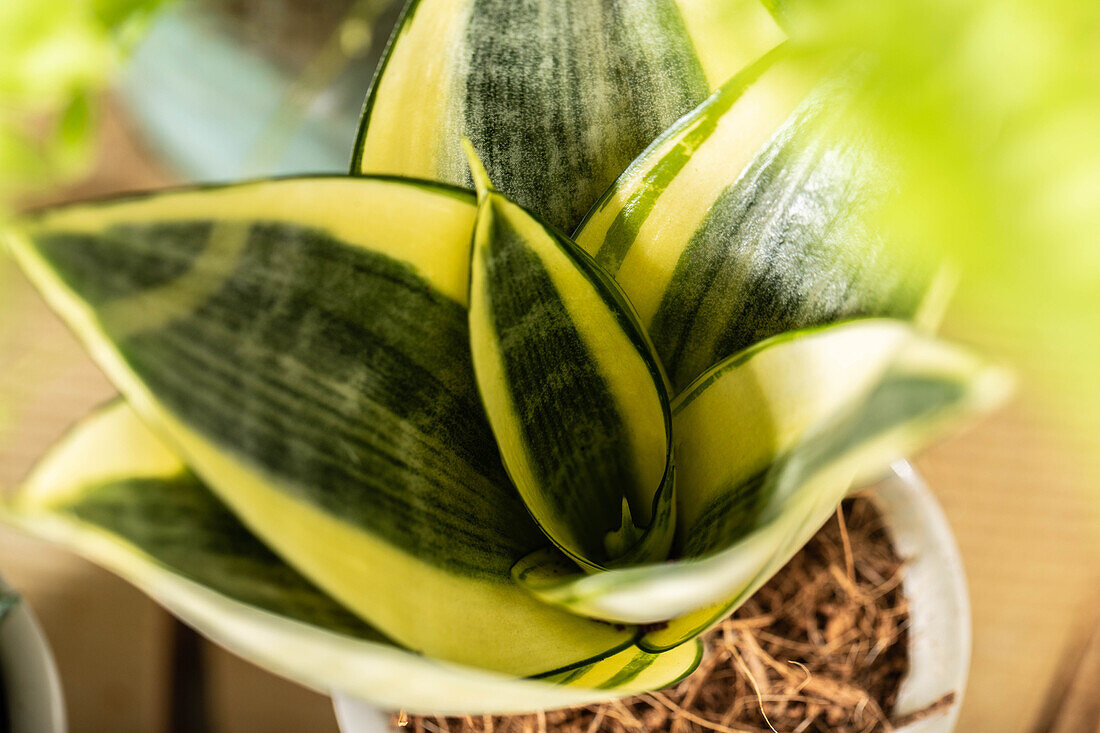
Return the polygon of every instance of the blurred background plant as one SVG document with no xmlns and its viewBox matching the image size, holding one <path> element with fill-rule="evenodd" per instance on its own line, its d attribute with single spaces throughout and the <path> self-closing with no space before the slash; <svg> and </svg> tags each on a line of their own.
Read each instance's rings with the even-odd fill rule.
<svg viewBox="0 0 1100 733">
<path fill-rule="evenodd" d="M 872 78 L 863 108 L 873 131 L 901 151 L 899 194 L 883 213 L 896 241 L 943 252 L 960 264 L 962 277 L 948 327 L 1013 359 L 1057 405 L 1063 415 L 1084 429 L 1097 430 L 1100 411 L 1100 386 L 1092 376 L 1100 367 L 1100 3 L 1071 0 L 912 0 L 870 3 L 859 0 L 769 0 L 773 10 L 799 43 L 817 50 L 861 51 L 868 59 Z"/>
<path fill-rule="evenodd" d="M 90 159 L 98 95 L 121 66 L 123 57 L 162 0 L 17 0 L 0 5 L 0 207 L 10 203 L 13 196 L 77 175 Z"/>
<path fill-rule="evenodd" d="M 945 321 L 945 330 L 1011 362 L 1020 374 L 1021 397 L 985 439 L 963 441 L 927 456 L 922 465 L 943 499 L 960 541 L 970 574 L 976 624 L 973 675 L 959 730 L 1094 731 L 1099 723 L 1095 704 L 1088 715 L 1080 713 L 1080 690 L 1095 690 L 1099 682 L 1095 641 L 1089 657 L 1085 640 L 1098 638 L 1097 591 L 1100 586 L 1100 379 L 1100 168 L 1100 3 L 1075 0 L 767 0 L 797 42 L 815 51 L 862 54 L 871 77 L 861 109 L 870 134 L 899 153 L 897 189 L 880 213 L 891 242 L 946 255 L 959 266 L 958 288 Z"/>
</svg>

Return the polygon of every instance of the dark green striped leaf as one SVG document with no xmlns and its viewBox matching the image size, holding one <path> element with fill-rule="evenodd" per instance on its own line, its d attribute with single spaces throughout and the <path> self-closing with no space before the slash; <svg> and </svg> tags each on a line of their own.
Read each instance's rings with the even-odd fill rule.
<svg viewBox="0 0 1100 733">
<path fill-rule="evenodd" d="M 662 374 L 644 332 L 618 288 L 574 244 L 545 227 L 515 203 L 490 188 L 485 172 L 471 151 L 471 164 L 478 187 L 479 210 L 472 256 L 469 320 L 474 372 L 505 465 L 529 511 L 548 536 L 572 558 L 587 568 L 664 559 L 670 547 L 674 528 L 670 413 Z"/>
<path fill-rule="evenodd" d="M 136 409 L 267 545 L 332 597 L 397 642 L 431 656 L 523 675 L 546 673 L 601 658 L 628 646 L 635 631 L 591 622 L 543 605 L 512 583 L 510 569 L 514 562 L 546 542 L 506 476 L 480 403 L 471 366 L 466 308 L 471 238 L 476 210 L 471 196 L 451 189 L 384 179 L 320 178 L 261 182 L 68 208 L 46 213 L 11 243 L 18 261 Z"/>
<path fill-rule="evenodd" d="M 521 680 L 441 663 L 400 647 L 362 622 L 269 551 L 123 403 L 117 402 L 81 422 L 44 460 L 15 497 L 13 514 L 3 517 L 38 535 L 63 544 L 126 578 L 214 641 L 261 666 L 327 694 L 335 692 L 370 700 L 384 706 L 430 713 L 510 712 L 577 704 L 607 697 L 609 688 L 620 694 L 661 686 L 694 669 L 698 650 L 689 644 L 675 654 L 653 655 L 634 648 L 544 681 Z"/>
<path fill-rule="evenodd" d="M 873 210 L 890 187 L 889 174 L 862 132 L 849 121 L 853 74 L 837 74 L 823 80 L 785 49 L 779 49 L 742 72 L 651 146 L 605 194 L 577 233 L 577 242 L 611 273 L 634 303 L 665 365 L 675 394 L 711 366 L 753 344 L 776 334 L 862 316 L 913 317 L 921 307 L 929 279 L 924 268 L 895 258 L 873 227 Z"/>
<path fill-rule="evenodd" d="M 564 232 L 572 231 L 589 207 L 630 161 L 667 127 L 696 106 L 728 78 L 781 41 L 783 35 L 759 0 L 636 0 L 628 3 L 599 0 L 411 0 L 366 102 L 351 172 L 384 173 L 472 185 L 459 139 L 470 137 L 499 189 Z"/>
</svg>

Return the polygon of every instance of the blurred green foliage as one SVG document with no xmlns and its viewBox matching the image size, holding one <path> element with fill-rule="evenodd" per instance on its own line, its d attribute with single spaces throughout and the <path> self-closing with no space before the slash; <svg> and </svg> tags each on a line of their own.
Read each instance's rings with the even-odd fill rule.
<svg viewBox="0 0 1100 733">
<path fill-rule="evenodd" d="M 88 161 L 96 95 L 117 67 L 122 55 L 146 18 L 164 0 L 6 0 L 0 3 L 0 217 L 12 196 L 76 173 Z"/>
<path fill-rule="evenodd" d="M 900 154 L 897 194 L 881 213 L 895 240 L 926 250 L 941 250 L 960 265 L 961 277 L 951 327 L 1013 359 L 1029 377 L 1093 432 L 1100 430 L 1100 390 L 1094 376 L 1100 369 L 1100 2 L 1085 0 L 767 0 L 796 42 L 814 52 L 856 54 L 867 60 L 872 78 L 861 108 L 871 131 Z"/>
</svg>

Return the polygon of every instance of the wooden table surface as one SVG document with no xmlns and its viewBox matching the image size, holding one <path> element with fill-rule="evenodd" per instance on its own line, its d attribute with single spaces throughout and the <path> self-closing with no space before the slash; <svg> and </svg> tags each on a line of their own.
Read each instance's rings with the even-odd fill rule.
<svg viewBox="0 0 1100 733">
<path fill-rule="evenodd" d="M 940 498 L 956 532 L 969 576 L 973 605 L 974 641 L 972 673 L 958 730 L 967 733 L 1031 731 L 1051 716 L 1051 692 L 1066 689 L 1070 664 L 1096 624 L 1100 581 L 1100 493 L 1092 479 L 1100 475 L 1100 429 L 1070 431 L 1044 412 L 1025 385 L 1017 402 L 972 432 L 930 450 L 916 463 Z M 323 696 L 277 678 L 179 630 L 171 618 L 141 594 L 105 572 L 58 549 L 0 528 L 0 572 L 23 593 L 41 620 L 54 649 L 64 683 L 72 730 L 76 733 L 209 730 L 218 733 L 334 732 L 330 703 Z M 0 404 L 9 403 L 8 421 L 0 414 L 0 489 L 14 485 L 46 447 L 74 421 L 115 392 L 21 277 L 7 268 L 0 273 L 0 299 L 6 301 L 0 326 Z M 110 114 L 103 125 L 100 160 L 93 175 L 73 188 L 49 193 L 46 199 L 59 200 L 165 185 L 172 178 L 153 165 L 119 114 Z"/>
</svg>

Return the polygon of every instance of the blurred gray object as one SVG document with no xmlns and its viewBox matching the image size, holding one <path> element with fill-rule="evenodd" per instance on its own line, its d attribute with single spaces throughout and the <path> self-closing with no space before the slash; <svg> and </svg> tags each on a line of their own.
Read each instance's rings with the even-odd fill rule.
<svg viewBox="0 0 1100 733">
<path fill-rule="evenodd" d="M 186 179 L 210 181 L 306 173 L 346 173 L 363 100 L 402 3 L 391 0 L 334 0 L 325 4 L 295 0 L 202 0 L 171 5 L 155 18 L 137 46 L 117 85 L 121 100 L 153 152 Z"/>
<path fill-rule="evenodd" d="M 56 668 L 40 627 L 27 606 L 19 601 L 13 590 L 0 579 L 0 678 L 11 733 L 64 733 L 66 725 L 61 686 Z M 0 721 L 0 730 L 10 730 L 3 726 L 5 721 Z"/>
</svg>

